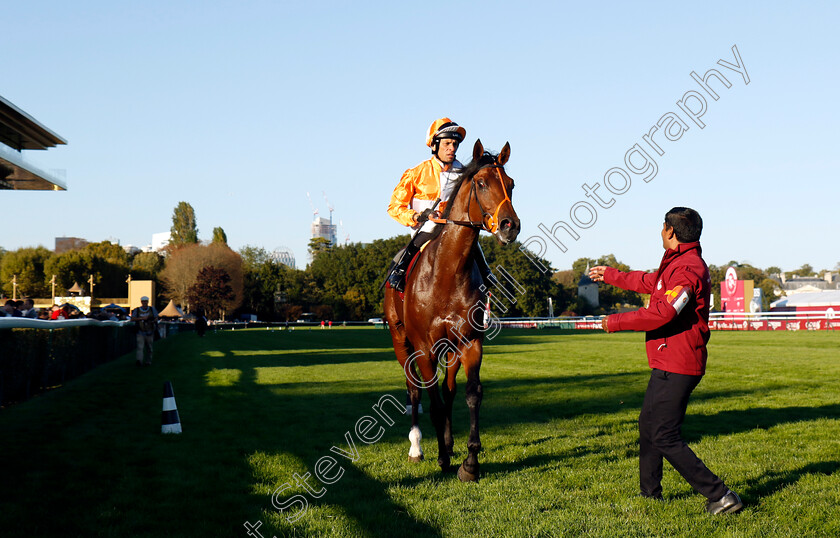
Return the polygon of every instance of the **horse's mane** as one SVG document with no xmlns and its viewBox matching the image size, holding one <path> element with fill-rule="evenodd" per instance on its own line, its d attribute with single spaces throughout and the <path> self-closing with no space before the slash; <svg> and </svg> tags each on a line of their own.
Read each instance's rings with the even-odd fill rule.
<svg viewBox="0 0 840 538">
<path fill-rule="evenodd" d="M 489 152 L 485 151 L 482 156 L 469 162 L 466 166 L 462 168 L 459 174 L 456 185 L 451 194 L 446 202 L 446 207 L 441 217 L 448 220 L 455 199 L 461 187 L 466 181 L 474 176 L 481 169 L 487 166 L 495 164 L 497 155 Z"/>
</svg>

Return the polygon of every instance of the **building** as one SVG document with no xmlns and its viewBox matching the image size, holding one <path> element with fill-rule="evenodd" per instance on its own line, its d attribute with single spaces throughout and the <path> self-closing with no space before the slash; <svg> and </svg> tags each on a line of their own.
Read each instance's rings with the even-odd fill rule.
<svg viewBox="0 0 840 538">
<path fill-rule="evenodd" d="M 836 313 L 840 313 L 840 290 L 827 290 L 829 291 L 805 292 L 795 293 L 794 295 L 786 297 L 771 303 L 771 311 L 776 312 L 826 312 L 832 316 Z"/>
<path fill-rule="evenodd" d="M 578 296 L 586 301 L 591 306 L 596 309 L 599 305 L 599 292 L 598 285 L 588 276 L 590 268 L 588 264 L 587 267 L 578 284 Z"/>
<path fill-rule="evenodd" d="M 817 276 L 809 277 L 803 277 L 795 276 L 790 279 L 782 278 L 781 287 L 787 295 L 802 293 L 811 293 L 823 291 L 840 290 L 840 284 L 837 273 L 825 272 L 822 278 Z"/>
<path fill-rule="evenodd" d="M 43 125 L 0 95 L 0 190 L 45 190 L 62 191 L 67 189 L 64 179 L 58 177 L 57 173 L 44 171 L 28 161 L 23 155 L 23 150 L 44 150 L 60 145 L 67 144 L 67 141 Z"/>
<path fill-rule="evenodd" d="M 151 252 L 158 252 L 164 249 L 169 243 L 171 239 L 171 232 L 162 232 L 160 233 L 155 233 L 152 235 Z"/>
<path fill-rule="evenodd" d="M 328 239 L 330 242 L 330 246 L 335 246 L 337 243 L 337 226 L 333 224 L 330 219 L 316 216 L 311 226 L 311 239 L 318 238 L 318 237 Z"/>
<path fill-rule="evenodd" d="M 54 252 L 57 254 L 61 254 L 69 251 L 81 249 L 88 245 L 89 243 L 86 239 L 74 237 L 55 237 L 55 245 Z"/>
<path fill-rule="evenodd" d="M 289 249 L 285 247 L 279 247 L 270 254 L 272 260 L 276 263 L 283 264 L 293 269 L 297 268 L 296 267 L 295 262 L 295 258 L 293 252 Z"/>
</svg>

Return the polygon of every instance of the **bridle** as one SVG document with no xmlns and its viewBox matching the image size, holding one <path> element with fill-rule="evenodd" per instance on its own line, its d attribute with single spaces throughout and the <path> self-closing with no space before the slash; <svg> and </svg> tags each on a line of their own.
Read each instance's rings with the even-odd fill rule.
<svg viewBox="0 0 840 538">
<path fill-rule="evenodd" d="M 451 224 L 481 229 L 495 235 L 499 228 L 499 223 L 498 214 L 502 206 L 505 202 L 512 203 L 500 170 L 502 167 L 495 158 L 493 163 L 480 168 L 474 173 L 470 179 L 471 184 L 467 207 L 467 215 L 470 215 L 470 206 L 474 198 L 482 214 L 482 221 L 462 220 L 457 220 L 437 218 L 429 218 L 430 221 L 441 224 Z M 486 210 L 479 200 L 476 190 L 476 182 L 475 178 L 481 170 L 491 167 L 495 169 L 499 178 L 505 197 L 499 203 L 492 214 Z"/>
</svg>

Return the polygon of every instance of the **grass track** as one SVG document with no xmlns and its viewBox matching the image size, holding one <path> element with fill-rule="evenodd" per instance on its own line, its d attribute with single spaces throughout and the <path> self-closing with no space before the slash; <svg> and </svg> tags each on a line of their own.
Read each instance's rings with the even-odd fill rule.
<svg viewBox="0 0 840 538">
<path fill-rule="evenodd" d="M 404 398 L 404 385 L 385 330 L 341 329 L 286 332 L 258 330 L 210 334 L 202 340 L 190 333 L 157 343 L 154 367 L 138 369 L 129 356 L 107 364 L 55 391 L 0 412 L 0 536 L 62 536 L 247 536 L 242 523 L 261 521 L 263 536 L 840 536 L 840 335 L 829 332 L 786 333 L 713 333 L 708 372 L 689 405 L 684 434 L 695 451 L 748 503 L 741 515 L 714 518 L 703 513 L 704 501 L 666 463 L 664 504 L 638 499 L 636 420 L 648 376 L 641 335 L 507 330 L 486 347 L 482 374 L 485 396 L 482 406 L 482 478 L 479 484 L 464 484 L 438 471 L 433 431 L 427 415 L 423 416 L 425 463 L 408 463 L 407 418 L 400 419 L 373 445 L 356 442 L 360 457 L 354 464 L 336 456 L 345 474 L 316 501 L 310 494 L 308 512 L 292 525 L 271 506 L 271 493 L 286 482 L 292 485 L 278 500 L 305 492 L 294 484 L 293 474 L 313 473 L 315 462 L 335 447 L 347 449 L 345 435 L 384 393 Z M 162 381 L 172 381 L 184 431 L 179 437 L 159 434 Z M 456 403 L 456 464 L 466 456 L 467 417 L 462 385 Z"/>
</svg>

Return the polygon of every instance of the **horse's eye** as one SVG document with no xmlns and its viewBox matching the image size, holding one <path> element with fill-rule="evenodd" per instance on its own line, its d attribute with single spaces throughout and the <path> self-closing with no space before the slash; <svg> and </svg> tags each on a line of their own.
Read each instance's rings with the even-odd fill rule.
<svg viewBox="0 0 840 538">
<path fill-rule="evenodd" d="M 487 187 L 487 186 L 484 180 L 479 179 L 477 182 L 478 187 L 482 189 L 486 189 Z"/>
</svg>

